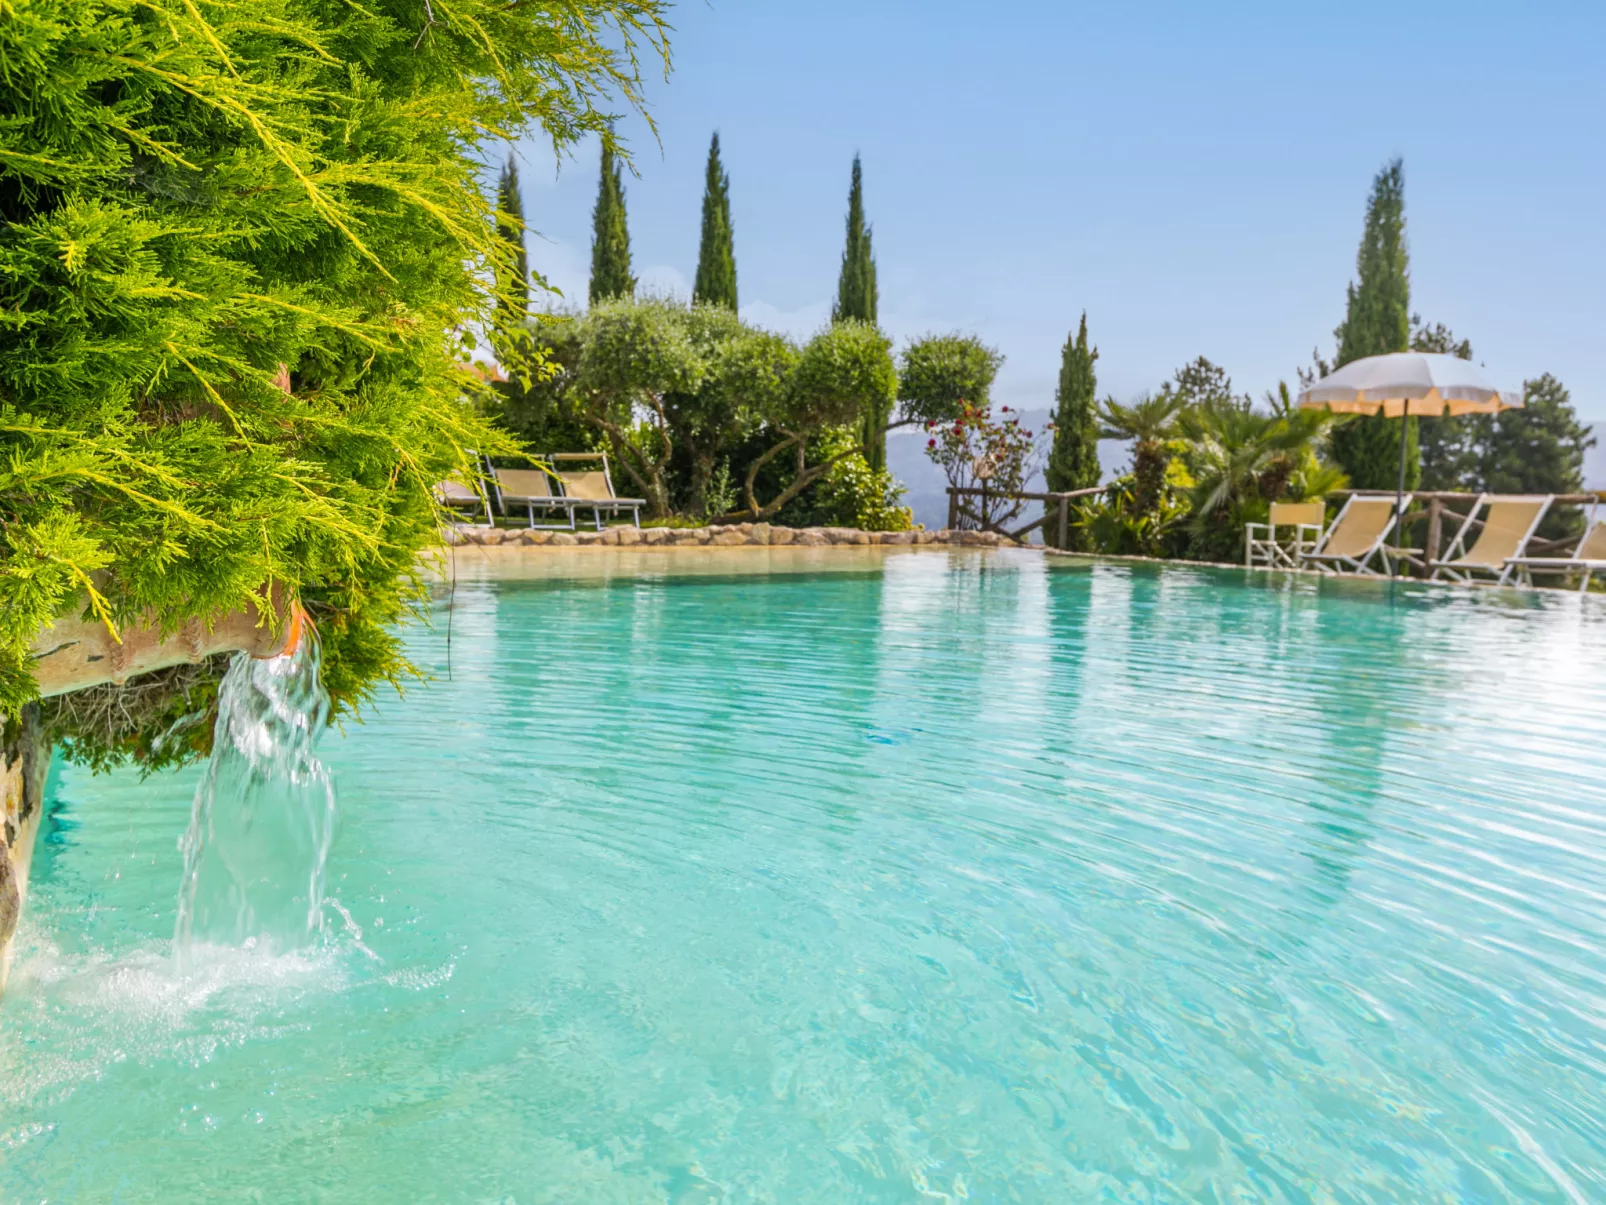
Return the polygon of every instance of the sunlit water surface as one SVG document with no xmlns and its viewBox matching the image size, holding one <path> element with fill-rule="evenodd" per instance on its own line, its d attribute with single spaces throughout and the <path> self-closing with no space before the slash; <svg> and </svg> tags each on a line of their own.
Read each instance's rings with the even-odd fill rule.
<svg viewBox="0 0 1606 1205">
<path fill-rule="evenodd" d="M 411 646 L 432 679 L 322 746 L 340 795 L 320 944 L 296 953 L 216 949 L 180 974 L 171 951 L 184 831 L 198 773 L 100 778 L 58 766 L 11 990 L 0 1007 L 0 1200 L 17 1201 L 929 1202 L 934 1201 L 1606 1201 L 1606 609 L 1597 601 L 1120 566 L 1048 565 L 1028 554 L 921 552 L 877 558 L 834 549 L 836 572 L 666 577 L 663 571 L 578 580 L 502 581 L 460 561 L 448 650 L 444 608 Z M 543 570 L 581 573 L 611 563 L 590 552 Z"/>
</svg>

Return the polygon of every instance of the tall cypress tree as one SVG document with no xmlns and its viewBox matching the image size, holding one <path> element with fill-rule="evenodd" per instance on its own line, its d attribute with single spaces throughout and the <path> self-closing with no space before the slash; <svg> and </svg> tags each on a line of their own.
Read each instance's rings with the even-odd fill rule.
<svg viewBox="0 0 1606 1205">
<path fill-rule="evenodd" d="M 846 230 L 846 243 L 840 272 L 838 297 L 833 309 L 832 322 L 848 319 L 875 324 L 877 320 L 878 292 L 872 245 L 872 232 L 864 218 L 861 159 L 857 154 L 853 160 Z"/>
<path fill-rule="evenodd" d="M 522 198 L 515 161 L 511 154 L 499 178 L 497 194 L 497 231 L 511 248 L 507 261 L 499 266 L 497 285 L 498 296 L 497 320 L 502 346 L 498 348 L 499 358 L 508 363 L 516 356 L 509 333 L 522 330 L 529 308 L 529 269 Z"/>
<path fill-rule="evenodd" d="M 722 306 L 734 311 L 738 308 L 736 270 L 729 200 L 729 179 L 721 164 L 718 131 L 713 135 L 708 158 L 702 213 L 702 226 L 698 265 L 693 290 L 693 301 Z"/>
<path fill-rule="evenodd" d="M 1362 357 L 1405 351 L 1410 345 L 1408 253 L 1405 238 L 1403 163 L 1397 158 L 1386 165 L 1374 180 L 1357 260 L 1357 280 L 1348 286 L 1346 316 L 1335 332 L 1339 343 L 1335 368 Z M 1420 476 L 1417 419 L 1394 420 L 1381 416 L 1356 418 L 1333 430 L 1332 451 L 1356 489 L 1392 489 L 1397 483 L 1401 426 L 1407 443 L 1406 489 L 1416 489 Z"/>
<path fill-rule="evenodd" d="M 1099 425 L 1097 416 L 1095 363 L 1099 352 L 1089 344 L 1085 311 L 1076 336 L 1067 338 L 1062 350 L 1062 360 L 1056 398 L 1053 442 L 1045 471 L 1047 489 L 1053 493 L 1097 486 L 1101 475 L 1097 452 Z M 1045 543 L 1057 539 L 1057 525 L 1047 524 L 1044 528 Z"/>
<path fill-rule="evenodd" d="M 588 298 L 592 304 L 619 297 L 633 296 L 636 282 L 631 274 L 630 247 L 621 168 L 610 145 L 604 140 L 601 156 L 601 172 L 598 195 L 593 216 L 592 268 Z"/>
<path fill-rule="evenodd" d="M 878 295 L 871 229 L 866 222 L 864 214 L 861 159 L 856 153 L 852 167 L 848 213 L 846 221 L 846 241 L 839 278 L 838 297 L 832 312 L 832 323 L 848 320 L 859 321 L 874 325 L 877 321 Z M 889 411 L 866 414 L 861 425 L 860 439 L 866 450 L 866 459 L 873 470 L 884 470 L 886 463 L 886 434 L 884 428 L 890 416 Z"/>
</svg>

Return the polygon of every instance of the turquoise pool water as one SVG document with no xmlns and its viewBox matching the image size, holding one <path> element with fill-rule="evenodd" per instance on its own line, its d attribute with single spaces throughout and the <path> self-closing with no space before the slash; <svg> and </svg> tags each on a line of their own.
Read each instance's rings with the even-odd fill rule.
<svg viewBox="0 0 1606 1205">
<path fill-rule="evenodd" d="M 1046 565 L 1032 554 L 831 552 L 840 571 L 745 575 L 759 554 L 739 549 L 681 578 L 595 553 L 541 564 L 574 580 L 505 580 L 460 563 L 448 660 L 445 622 L 413 639 L 417 660 L 437 676 L 323 746 L 340 798 L 321 945 L 294 955 L 237 951 L 176 972 L 170 944 L 194 774 L 98 778 L 58 766 L 11 990 L 0 1006 L 0 1200 L 617 1202 L 1606 1201 L 1606 611 L 1595 598 L 1502 595 L 1127 566 Z"/>
</svg>

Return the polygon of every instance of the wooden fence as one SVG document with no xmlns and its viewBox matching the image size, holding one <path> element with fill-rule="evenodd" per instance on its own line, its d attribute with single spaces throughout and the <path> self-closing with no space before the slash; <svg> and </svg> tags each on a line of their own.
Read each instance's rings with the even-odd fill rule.
<svg viewBox="0 0 1606 1205">
<path fill-rule="evenodd" d="M 1018 541 L 1040 527 L 1045 527 L 1052 514 L 1055 520 L 1058 538 L 1055 546 L 1065 548 L 1069 534 L 1069 504 L 1071 500 L 1100 494 L 1104 487 L 1094 487 L 1066 492 L 1009 492 L 991 491 L 983 487 L 949 487 L 947 491 L 949 496 L 948 528 L 957 528 L 962 517 L 978 524 L 979 530 L 996 532 L 1010 539 Z M 1006 530 L 1001 523 L 988 522 L 986 516 L 988 498 L 1015 501 L 1042 501 L 1044 505 L 1043 516 L 1013 531 Z M 976 497 L 983 500 L 979 513 L 965 506 L 962 499 L 967 497 Z M 1051 512 L 1050 503 L 1057 504 Z"/>
</svg>

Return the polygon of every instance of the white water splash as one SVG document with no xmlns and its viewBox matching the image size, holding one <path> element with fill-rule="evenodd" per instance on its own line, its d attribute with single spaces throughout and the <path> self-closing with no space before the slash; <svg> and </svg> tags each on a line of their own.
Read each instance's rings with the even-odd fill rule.
<svg viewBox="0 0 1606 1205">
<path fill-rule="evenodd" d="M 316 755 L 315 744 L 326 725 L 329 701 L 320 681 L 317 637 L 309 631 L 292 654 L 262 661 L 238 653 L 221 684 L 212 757 L 194 800 L 189 828 L 180 844 L 185 857 L 174 949 L 182 967 L 204 950 L 217 947 L 294 949 L 316 937 L 322 929 L 324 872 L 333 830 L 335 795 L 328 771 Z"/>
</svg>

